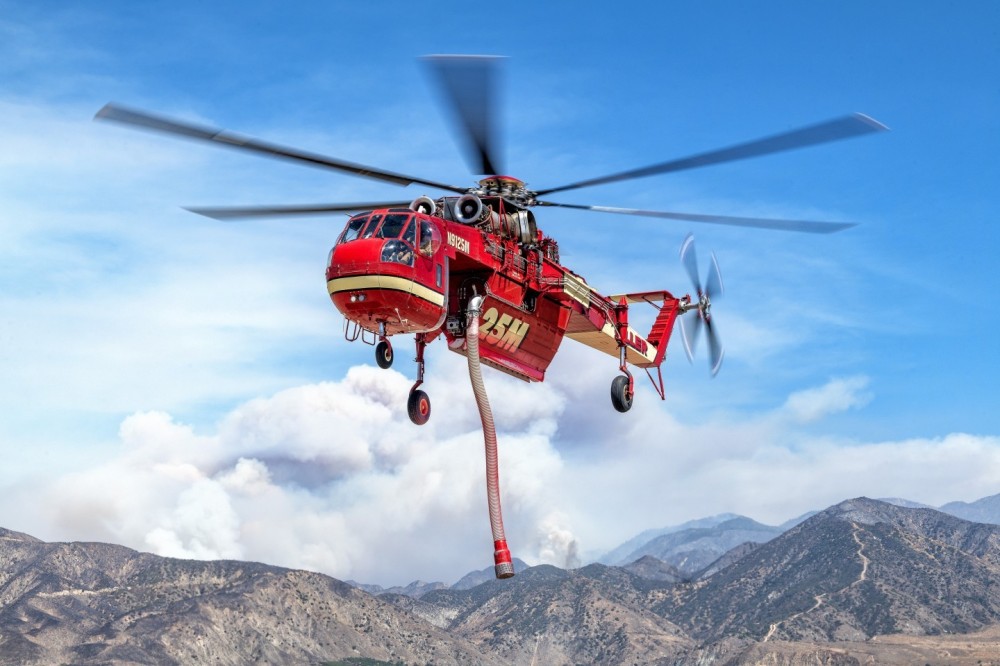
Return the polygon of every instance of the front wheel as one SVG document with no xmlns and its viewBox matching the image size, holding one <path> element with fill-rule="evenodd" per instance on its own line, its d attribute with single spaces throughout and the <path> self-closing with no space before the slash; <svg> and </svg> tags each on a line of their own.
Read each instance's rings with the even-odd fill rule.
<svg viewBox="0 0 1000 666">
<path fill-rule="evenodd" d="M 424 391 L 418 389 L 412 391 L 409 395 L 407 407 L 410 420 L 417 425 L 424 425 L 429 419 L 431 408 L 429 397 Z"/>
<path fill-rule="evenodd" d="M 613 380 L 611 386 L 611 398 L 614 408 L 619 412 L 624 413 L 630 410 L 634 396 L 629 390 L 629 378 L 623 375 L 619 375 Z"/>
<path fill-rule="evenodd" d="M 390 368 L 393 362 L 393 352 L 391 346 L 386 340 L 382 340 L 377 345 L 375 351 L 376 364 L 382 369 L 386 369 Z"/>
</svg>

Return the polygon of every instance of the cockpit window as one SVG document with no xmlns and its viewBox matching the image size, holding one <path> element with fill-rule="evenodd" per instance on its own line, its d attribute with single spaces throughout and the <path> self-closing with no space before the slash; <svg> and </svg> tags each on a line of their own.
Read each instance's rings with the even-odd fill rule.
<svg viewBox="0 0 1000 666">
<path fill-rule="evenodd" d="M 419 252 L 425 256 L 430 257 L 437 252 L 441 245 L 441 235 L 436 226 L 427 220 L 421 218 L 420 223 L 420 231 Z"/>
<path fill-rule="evenodd" d="M 352 241 L 359 237 L 361 231 L 370 218 L 367 214 L 350 219 L 347 226 L 340 239 L 339 243 L 344 243 Z"/>
<path fill-rule="evenodd" d="M 407 214 L 390 213 L 386 215 L 381 227 L 378 232 L 378 237 L 387 239 L 394 238 L 399 238 L 404 228 L 410 220 L 411 216 Z"/>
<path fill-rule="evenodd" d="M 347 226 L 341 236 L 339 243 L 346 243 L 354 240 L 371 238 L 396 239 L 401 237 L 411 245 L 415 246 L 416 234 L 415 224 L 411 222 L 412 214 L 406 213 L 372 214 L 365 213 L 349 220 Z"/>
<path fill-rule="evenodd" d="M 371 238 L 375 233 L 377 227 L 383 215 L 372 215 L 369 222 L 361 233 L 359 238 Z"/>
</svg>

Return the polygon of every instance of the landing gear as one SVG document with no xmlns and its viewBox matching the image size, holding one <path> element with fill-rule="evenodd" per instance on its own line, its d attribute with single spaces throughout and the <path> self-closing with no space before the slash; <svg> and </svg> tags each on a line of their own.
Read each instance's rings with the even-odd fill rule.
<svg viewBox="0 0 1000 666">
<path fill-rule="evenodd" d="M 618 412 L 623 413 L 629 411 L 632 405 L 634 394 L 634 387 L 633 378 L 627 367 L 626 356 L 626 348 L 624 343 L 619 342 L 620 370 L 625 374 L 617 376 L 612 382 L 611 387 L 611 398 L 613 406 Z"/>
<path fill-rule="evenodd" d="M 388 340 L 382 340 L 377 345 L 375 351 L 375 359 L 378 366 L 383 369 L 387 369 L 391 367 L 393 362 L 394 356 L 391 345 Z"/>
<path fill-rule="evenodd" d="M 424 371 L 424 352 L 427 342 L 425 335 L 421 333 L 415 336 L 416 346 L 417 379 L 410 392 L 407 403 L 408 416 L 415 425 L 424 425 L 429 419 L 431 411 L 430 399 L 425 392 L 418 388 L 423 383 Z"/>
<path fill-rule="evenodd" d="M 414 424 L 419 425 L 425 424 L 429 419 L 431 411 L 430 399 L 424 391 L 417 389 L 412 389 L 407 402 L 407 408 L 409 417 Z"/>
<path fill-rule="evenodd" d="M 614 408 L 619 412 L 624 413 L 629 411 L 632 405 L 634 395 L 630 388 L 630 381 L 629 377 L 623 375 L 619 375 L 612 380 L 611 389 L 611 398 Z"/>
<path fill-rule="evenodd" d="M 387 334 L 386 325 L 384 321 L 379 321 L 377 334 L 379 341 L 375 350 L 375 359 L 378 366 L 383 369 L 387 369 L 391 367 L 394 358 L 392 347 Z"/>
</svg>

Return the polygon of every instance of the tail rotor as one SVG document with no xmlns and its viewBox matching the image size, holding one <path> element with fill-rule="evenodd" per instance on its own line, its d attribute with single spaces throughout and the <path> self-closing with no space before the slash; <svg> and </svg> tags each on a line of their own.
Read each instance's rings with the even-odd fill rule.
<svg viewBox="0 0 1000 666">
<path fill-rule="evenodd" d="M 711 264 L 703 287 L 699 275 L 693 235 L 689 234 L 682 245 L 680 252 L 680 258 L 687 271 L 697 294 L 697 301 L 692 301 L 682 309 L 686 312 L 696 310 L 696 317 L 691 324 L 685 324 L 685 317 L 679 319 L 684 347 L 689 360 L 693 362 L 694 350 L 700 336 L 702 328 L 706 328 L 709 353 L 710 372 L 713 377 L 718 374 L 722 364 L 724 352 L 711 311 L 712 301 L 724 293 L 724 286 L 715 253 L 711 253 Z"/>
</svg>

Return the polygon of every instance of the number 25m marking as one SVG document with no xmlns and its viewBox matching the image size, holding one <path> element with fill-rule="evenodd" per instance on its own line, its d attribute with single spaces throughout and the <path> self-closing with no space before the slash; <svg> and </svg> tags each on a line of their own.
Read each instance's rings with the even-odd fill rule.
<svg viewBox="0 0 1000 666">
<path fill-rule="evenodd" d="M 529 330 L 529 324 L 513 317 L 509 314 L 500 314 L 495 307 L 490 307 L 483 315 L 483 322 L 479 331 L 479 337 L 487 343 L 496 346 L 500 349 L 511 351 L 517 350 Z"/>
</svg>

